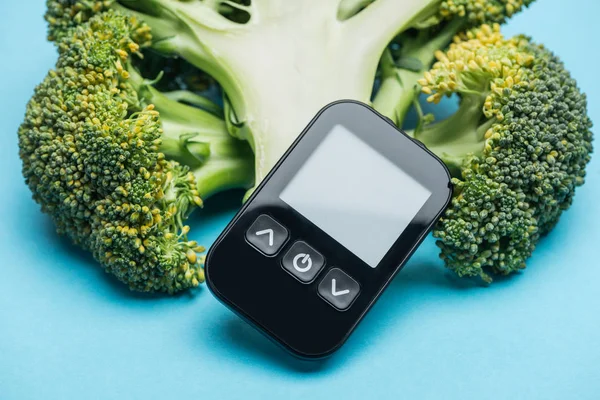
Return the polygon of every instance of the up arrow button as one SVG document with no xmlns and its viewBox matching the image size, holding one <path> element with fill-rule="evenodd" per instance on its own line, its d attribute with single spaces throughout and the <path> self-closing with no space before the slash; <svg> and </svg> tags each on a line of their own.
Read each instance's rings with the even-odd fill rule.
<svg viewBox="0 0 600 400">
<path fill-rule="evenodd" d="M 255 232 L 256 236 L 259 236 L 267 234 L 270 236 L 268 236 L 269 242 L 268 240 L 269 247 L 272 247 L 274 244 L 274 234 L 273 229 L 264 229 L 266 230 L 262 230 Z"/>
<path fill-rule="evenodd" d="M 270 256 L 274 255 L 280 250 L 287 240 L 289 236 L 288 230 L 268 215 L 264 214 L 258 217 L 246 232 L 245 236 L 248 243 L 249 243 L 256 249 L 265 255 Z"/>
</svg>

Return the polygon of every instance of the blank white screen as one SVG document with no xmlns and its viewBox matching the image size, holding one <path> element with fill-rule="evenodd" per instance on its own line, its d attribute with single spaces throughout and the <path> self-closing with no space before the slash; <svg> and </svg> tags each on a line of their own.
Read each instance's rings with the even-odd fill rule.
<svg viewBox="0 0 600 400">
<path fill-rule="evenodd" d="M 360 258 L 374 269 L 430 196 L 431 192 L 386 158 L 343 126 L 337 125 L 330 132 L 280 194 L 280 198 Z"/>
</svg>

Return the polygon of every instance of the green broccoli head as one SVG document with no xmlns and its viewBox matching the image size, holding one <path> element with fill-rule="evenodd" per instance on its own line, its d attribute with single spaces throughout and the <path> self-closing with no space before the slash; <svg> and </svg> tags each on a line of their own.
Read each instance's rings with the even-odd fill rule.
<svg viewBox="0 0 600 400">
<path fill-rule="evenodd" d="M 196 253 L 204 250 L 194 242 L 187 239 L 189 228 L 183 224 L 190 212 L 202 203 L 201 199 L 219 187 L 248 186 L 252 183 L 252 156 L 247 146 L 228 135 L 224 121 L 199 109 L 182 104 L 157 91 L 144 81 L 130 65 L 130 59 L 152 40 L 149 28 L 135 19 L 110 11 L 96 16 L 73 30 L 58 42 L 59 57 L 56 67 L 37 88 L 28 106 L 25 119 L 19 131 L 20 156 L 23 162 L 23 173 L 35 199 L 53 219 L 59 232 L 68 235 L 73 241 L 91 252 L 106 269 L 135 290 L 174 292 L 198 285 L 203 279 L 203 271 Z"/>
<path fill-rule="evenodd" d="M 114 0 L 46 0 L 47 8 L 45 18 L 48 23 L 48 40 L 53 41 L 60 40 L 70 29 L 89 20 L 94 15 L 109 9 Z"/>
<path fill-rule="evenodd" d="M 452 204 L 433 232 L 441 249 L 441 256 L 449 267 L 460 275 L 478 275 L 487 281 L 491 280 L 487 272 L 506 274 L 522 269 L 541 236 L 553 229 L 563 211 L 571 205 L 576 187 L 584 183 L 585 169 L 592 151 L 591 121 L 588 117 L 586 98 L 559 59 L 546 49 L 523 35 L 508 39 L 503 37 L 498 26 L 486 26 L 460 36 L 446 53 L 437 53 L 438 61 L 419 83 L 431 102 L 438 102 L 443 96 L 457 94 L 461 97 L 459 110 L 447 120 L 417 128 L 413 134 L 446 162 L 453 172 L 456 189 Z"/>
<path fill-rule="evenodd" d="M 438 15 L 443 19 L 464 18 L 469 26 L 477 26 L 484 24 L 502 23 L 515 14 L 531 4 L 535 0 L 444 0 L 439 7 Z"/>
</svg>

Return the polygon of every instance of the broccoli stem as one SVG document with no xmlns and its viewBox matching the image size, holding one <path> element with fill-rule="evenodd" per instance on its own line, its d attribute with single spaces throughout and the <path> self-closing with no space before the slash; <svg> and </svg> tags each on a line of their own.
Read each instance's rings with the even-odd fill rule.
<svg viewBox="0 0 600 400">
<path fill-rule="evenodd" d="M 443 161 L 449 169 L 453 176 L 460 177 L 460 170 L 468 154 L 479 155 L 483 153 L 486 132 L 492 125 L 495 119 L 485 119 L 482 110 L 486 97 L 485 93 L 475 95 L 463 95 L 459 109 L 450 117 L 442 121 L 419 128 L 414 131 L 408 131 L 407 133 L 423 143 Z"/>
<path fill-rule="evenodd" d="M 255 153 L 255 179 L 257 184 L 263 179 L 318 110 L 330 102 L 342 99 L 350 99 L 369 102 L 377 65 L 385 48 L 394 37 L 436 9 L 441 0 L 404 0 L 400 8 L 396 0 L 379 0 L 359 11 L 362 1 L 346 2 L 349 18 L 342 20 L 338 17 L 341 1 L 312 1 L 309 7 L 302 7 L 296 2 L 285 0 L 254 1 L 247 9 L 252 16 L 247 24 L 233 23 L 218 13 L 212 5 L 202 2 L 155 0 L 118 0 L 114 7 L 126 13 L 136 15 L 151 27 L 153 36 L 153 48 L 159 51 L 178 55 L 214 77 L 222 86 L 234 111 L 236 136 L 249 141 Z M 281 38 L 295 38 L 292 43 Z"/>
<path fill-rule="evenodd" d="M 337 17 L 340 21 L 344 21 L 354 16 L 355 15 L 367 6 L 374 2 L 376 0 L 341 0 L 338 8 Z"/>
<path fill-rule="evenodd" d="M 252 151 L 247 143 L 229 135 L 224 121 L 212 115 L 187 105 L 172 100 L 161 94 L 153 95 L 153 102 L 160 113 L 164 131 L 162 150 L 168 158 L 172 158 L 190 167 L 196 178 L 199 193 L 204 200 L 218 191 L 234 188 L 250 188 L 254 181 L 254 159 Z"/>
<path fill-rule="evenodd" d="M 376 110 L 394 121 L 397 125 L 401 127 L 412 104 L 419 94 L 417 81 L 422 78 L 424 73 L 429 70 L 435 59 L 435 52 L 448 46 L 454 36 L 463 28 L 465 21 L 461 18 L 456 18 L 449 23 L 432 37 L 429 29 L 422 30 L 414 37 L 403 35 L 397 39 L 401 46 L 400 57 L 400 62 L 404 59 L 418 62 L 413 65 L 420 65 L 415 69 L 408 69 L 396 66 L 389 49 L 384 54 L 381 63 L 383 73 L 381 85 L 373 101 L 373 105 Z"/>
<path fill-rule="evenodd" d="M 415 99 L 418 95 L 417 80 L 422 78 L 423 70 L 413 71 L 396 68 L 393 60 L 390 51 L 386 50 L 381 61 L 383 73 L 381 85 L 373 101 L 373 106 L 377 111 L 393 120 L 397 124 L 405 119 L 407 113 Z"/>
<path fill-rule="evenodd" d="M 174 91 L 164 93 L 164 95 L 173 100 L 179 102 L 183 102 L 195 106 L 199 108 L 207 111 L 214 115 L 219 117 L 223 117 L 223 109 L 218 105 L 209 99 L 187 90 L 178 90 Z"/>
<path fill-rule="evenodd" d="M 145 22 L 152 30 L 153 41 L 152 48 L 166 55 L 175 55 L 180 56 L 196 67 L 209 74 L 218 81 L 226 93 L 238 93 L 242 90 L 238 84 L 238 80 L 233 76 L 227 63 L 228 55 L 227 50 L 235 50 L 235 45 L 246 30 L 245 25 L 236 24 L 222 17 L 210 3 L 162 0 L 118 0 L 111 4 L 111 8 L 124 14 L 134 16 Z M 242 108 L 243 104 L 236 95 L 232 99 L 237 110 Z"/>
<path fill-rule="evenodd" d="M 224 120 L 204 110 L 178 102 L 167 93 L 162 93 L 151 86 L 134 70 L 130 68 L 130 81 L 137 89 L 145 102 L 153 104 L 160 115 L 163 130 L 162 141 L 160 151 L 164 153 L 166 158 L 174 160 L 190 168 L 196 177 L 198 193 L 205 199 L 218 191 L 234 188 L 250 188 L 254 181 L 254 174 L 253 167 L 254 159 L 253 154 L 247 143 L 229 135 Z M 173 97 L 177 98 L 190 99 L 192 95 L 179 92 Z"/>
</svg>

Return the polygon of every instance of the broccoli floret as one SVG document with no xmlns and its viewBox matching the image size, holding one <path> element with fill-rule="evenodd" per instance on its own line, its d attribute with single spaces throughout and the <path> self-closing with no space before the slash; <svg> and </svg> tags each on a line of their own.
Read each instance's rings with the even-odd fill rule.
<svg viewBox="0 0 600 400">
<path fill-rule="evenodd" d="M 393 40 L 381 59 L 380 70 L 381 85 L 373 101 L 374 107 L 381 113 L 387 116 L 397 123 L 402 123 L 419 92 L 417 82 L 435 61 L 435 51 L 446 49 L 454 36 L 462 32 L 486 24 L 503 23 L 512 16 L 530 5 L 535 0 L 445 0 L 425 2 L 429 4 L 411 22 L 410 27 L 402 32 Z"/>
<path fill-rule="evenodd" d="M 439 123 L 422 125 L 413 132 L 414 137 L 424 143 L 450 167 L 454 175 L 455 193 L 451 206 L 433 232 L 441 249 L 441 256 L 449 267 L 460 275 L 477 275 L 490 282 L 489 272 L 506 275 L 522 269 L 541 237 L 554 227 L 563 211 L 571 205 L 576 187 L 582 185 L 592 149 L 591 122 L 587 115 L 586 98 L 560 60 L 544 47 L 535 44 L 526 36 L 504 38 L 496 25 L 492 27 L 485 25 L 480 29 L 461 35 L 447 52 L 437 52 L 438 61 L 419 83 L 431 102 L 437 103 L 443 96 L 456 94 L 460 95 L 460 107 L 454 115 Z"/>
<path fill-rule="evenodd" d="M 190 212 L 215 190 L 230 187 L 249 187 L 253 180 L 253 156 L 247 145 L 229 135 L 223 120 L 205 111 L 180 103 L 157 91 L 131 67 L 131 59 L 139 54 L 140 48 L 151 44 L 150 28 L 135 19 L 110 11 L 98 15 L 73 29 L 58 41 L 59 57 L 56 67 L 37 88 L 28 106 L 25 119 L 19 131 L 20 156 L 23 162 L 23 173 L 35 199 L 54 221 L 58 231 L 92 253 L 105 269 L 135 290 L 174 292 L 198 285 L 205 278 L 197 252 L 204 251 L 196 242 L 187 239 L 188 227 L 184 222 Z"/>
</svg>

